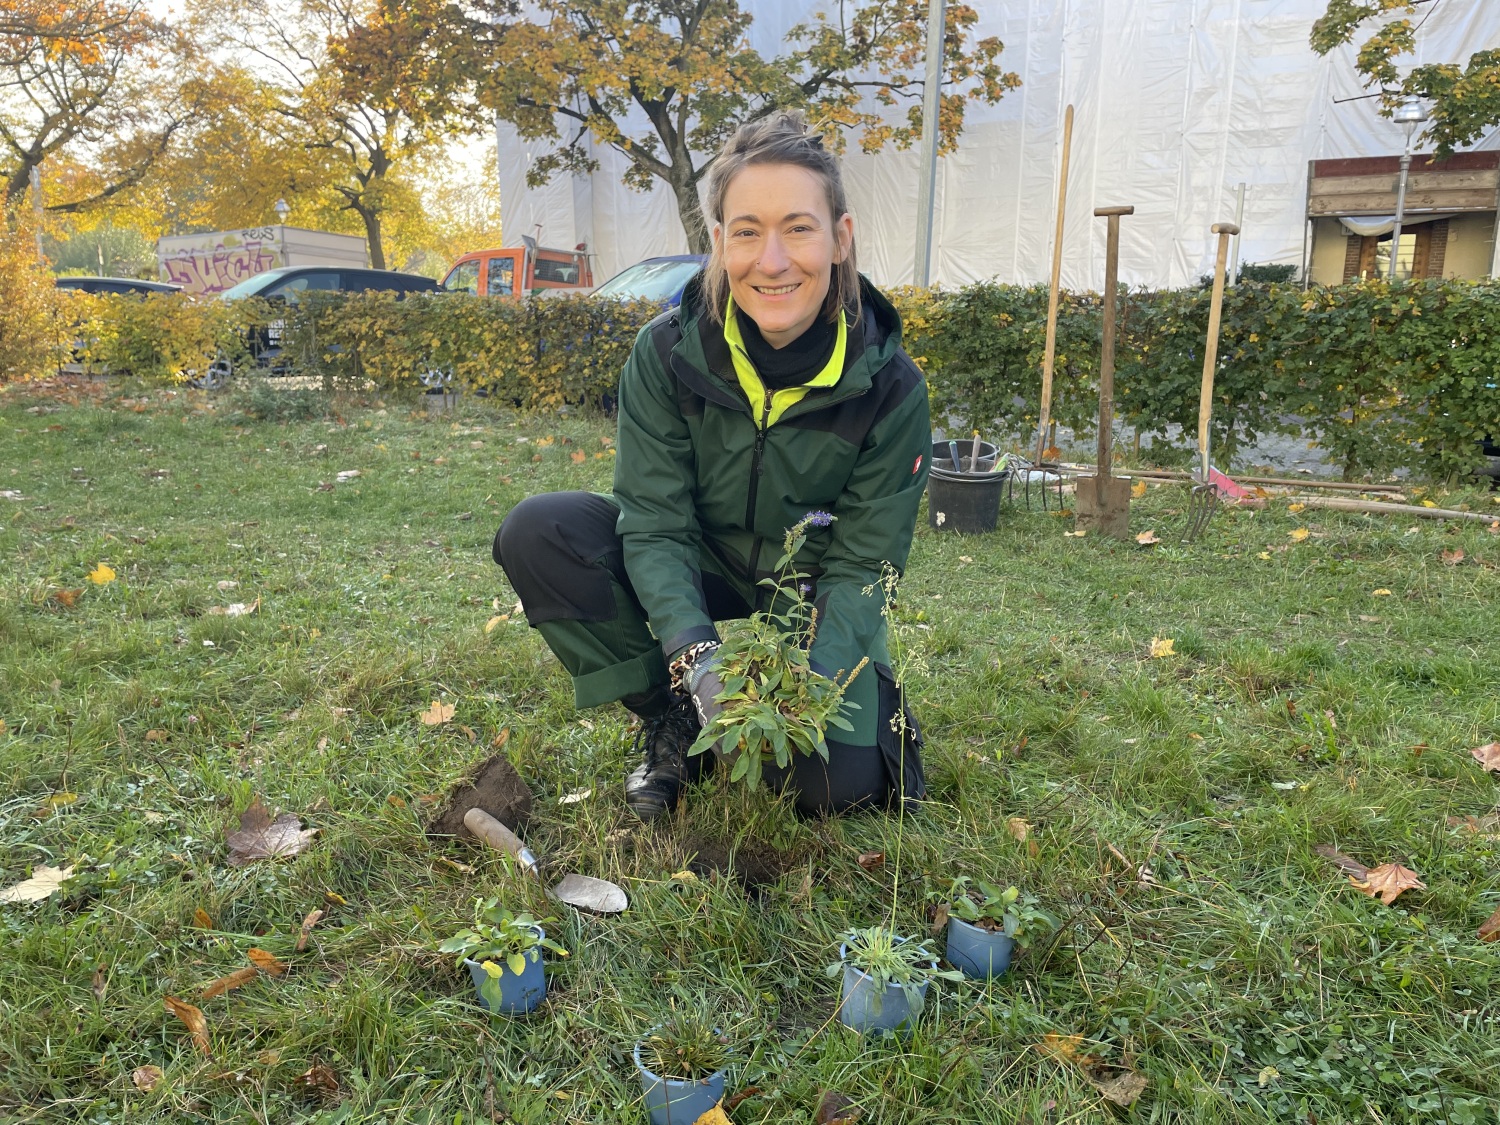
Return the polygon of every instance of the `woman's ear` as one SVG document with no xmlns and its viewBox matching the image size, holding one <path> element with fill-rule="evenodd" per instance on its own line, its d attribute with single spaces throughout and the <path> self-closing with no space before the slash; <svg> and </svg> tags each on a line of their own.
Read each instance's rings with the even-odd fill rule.
<svg viewBox="0 0 1500 1125">
<path fill-rule="evenodd" d="M 722 224 L 716 223 L 711 226 L 711 238 L 715 248 L 719 246 L 722 230 Z"/>
<path fill-rule="evenodd" d="M 848 258 L 853 242 L 853 236 L 854 224 L 852 215 L 846 212 L 835 222 L 836 252 L 834 259 L 835 263 L 841 263 Z"/>
</svg>

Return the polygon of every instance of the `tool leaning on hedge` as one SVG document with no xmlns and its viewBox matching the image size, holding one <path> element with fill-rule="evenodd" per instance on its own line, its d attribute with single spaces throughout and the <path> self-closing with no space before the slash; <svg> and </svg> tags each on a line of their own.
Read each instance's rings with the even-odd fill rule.
<svg viewBox="0 0 1500 1125">
<path fill-rule="evenodd" d="M 1077 527 L 1117 538 L 1128 538 L 1130 480 L 1112 475 L 1112 439 L 1120 219 L 1134 213 L 1134 206 L 1097 208 L 1093 214 L 1107 219 L 1106 261 L 1103 300 L 1103 339 L 1100 369 L 1098 429 L 1096 474 L 1092 477 L 1080 477 L 1077 482 Z"/>
<path fill-rule="evenodd" d="M 1215 480 L 1210 457 L 1210 426 L 1229 244 L 1230 239 L 1239 233 L 1239 226 L 1222 221 L 1211 228 L 1218 240 L 1198 412 L 1198 463 L 1195 467 L 1183 540 L 1190 543 L 1204 531 L 1217 509 L 1222 486 Z"/>
</svg>

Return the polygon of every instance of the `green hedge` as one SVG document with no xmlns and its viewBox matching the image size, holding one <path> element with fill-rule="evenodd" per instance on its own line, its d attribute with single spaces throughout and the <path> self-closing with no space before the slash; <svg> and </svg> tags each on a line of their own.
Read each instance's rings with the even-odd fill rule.
<svg viewBox="0 0 1500 1125">
<path fill-rule="evenodd" d="M 1492 283 L 1368 281 L 1306 291 L 1294 285 L 1243 283 L 1226 294 L 1211 438 L 1220 463 L 1264 433 L 1299 434 L 1322 445 L 1349 478 L 1407 469 L 1427 477 L 1448 478 L 1477 467 L 1481 436 L 1500 434 L 1500 286 Z M 417 387 L 424 370 L 448 372 L 458 386 L 528 408 L 608 403 L 636 333 L 658 307 L 582 298 L 535 299 L 520 303 L 449 295 L 317 294 L 284 312 L 283 361 L 291 374 L 319 376 L 327 386 Z M 928 373 L 935 416 L 1029 443 L 1036 424 L 1047 296 L 1045 288 L 980 283 L 956 290 L 898 290 L 893 295 L 906 323 L 906 347 Z M 1140 435 L 1159 438 L 1180 426 L 1179 444 L 1190 445 L 1195 434 L 1209 291 L 1198 287 L 1171 291 L 1132 291 L 1122 295 L 1117 348 L 1117 417 Z M 220 304 L 176 299 L 98 302 L 90 330 L 111 365 L 163 377 L 213 347 L 239 358 L 246 320 L 271 316 L 269 306 L 248 302 L 232 314 Z M 1096 416 L 1101 314 L 1096 293 L 1062 294 L 1053 414 L 1060 424 L 1088 434 Z"/>
</svg>

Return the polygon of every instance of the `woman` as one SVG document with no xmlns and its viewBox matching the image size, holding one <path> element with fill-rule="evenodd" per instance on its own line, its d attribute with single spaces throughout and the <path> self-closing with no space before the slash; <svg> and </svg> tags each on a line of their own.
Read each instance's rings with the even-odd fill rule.
<svg viewBox="0 0 1500 1125">
<path fill-rule="evenodd" d="M 834 515 L 829 526 L 811 528 L 797 568 L 812 578 L 819 625 L 809 656 L 815 672 L 830 676 L 872 661 L 849 689 L 849 742 L 827 738 L 828 758 L 799 761 L 792 780 L 802 812 L 828 812 L 924 795 L 915 721 L 900 722 L 901 696 L 889 670 L 880 582 L 883 563 L 904 567 L 926 478 L 930 435 L 927 392 L 921 373 L 900 348 L 900 319 L 887 300 L 856 273 L 854 232 L 837 163 L 797 115 L 782 114 L 743 127 L 729 141 L 711 173 L 707 209 L 714 243 L 710 260 L 674 309 L 642 329 L 621 377 L 614 496 L 573 492 L 531 496 L 510 512 L 496 537 L 494 552 L 535 626 L 573 677 L 578 707 L 620 701 L 644 721 L 639 741 L 645 761 L 625 778 L 626 802 L 646 821 L 673 808 L 683 786 L 713 767 L 714 755 L 685 756 L 703 721 L 716 710 L 715 622 L 764 608 L 785 530 L 814 509 Z"/>
</svg>

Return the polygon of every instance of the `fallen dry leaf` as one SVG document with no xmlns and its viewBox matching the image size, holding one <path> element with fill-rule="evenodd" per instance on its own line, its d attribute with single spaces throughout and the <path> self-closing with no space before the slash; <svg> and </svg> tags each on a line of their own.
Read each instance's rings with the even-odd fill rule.
<svg viewBox="0 0 1500 1125">
<path fill-rule="evenodd" d="M 340 471 L 336 473 L 335 480 L 340 483 L 352 480 L 357 479 L 362 475 L 360 470 L 356 469 Z"/>
<path fill-rule="evenodd" d="M 814 1119 L 815 1125 L 851 1125 L 859 1120 L 863 1113 L 862 1108 L 854 1104 L 852 1100 L 835 1091 L 826 1091 L 821 1095 Z"/>
<path fill-rule="evenodd" d="M 1129 1107 L 1139 1098 L 1148 1085 L 1146 1077 L 1130 1070 L 1105 1067 L 1084 1068 L 1083 1074 L 1105 1099 L 1120 1107 Z"/>
<path fill-rule="evenodd" d="M 254 614 L 259 610 L 262 600 L 258 597 L 251 603 L 234 603 L 224 607 L 214 606 L 207 611 L 209 615 L 220 615 L 230 617 L 236 617 Z"/>
<path fill-rule="evenodd" d="M 1377 898 L 1388 907 L 1405 891 L 1411 889 L 1427 889 L 1417 873 L 1399 864 L 1389 863 L 1369 870 L 1363 880 L 1350 876 L 1350 883 L 1364 893 Z"/>
<path fill-rule="evenodd" d="M 559 805 L 569 805 L 579 803 L 590 798 L 593 794 L 593 788 L 585 788 L 572 791 L 559 798 Z"/>
<path fill-rule="evenodd" d="M 305 1093 L 326 1102 L 336 1097 L 339 1091 L 339 1084 L 336 1072 L 329 1066 L 315 1059 L 311 1067 L 305 1072 L 294 1080 L 294 1084 L 302 1088 Z"/>
<path fill-rule="evenodd" d="M 1478 935 L 1483 942 L 1494 942 L 1500 939 L 1500 907 L 1479 927 Z"/>
<path fill-rule="evenodd" d="M 1036 1046 L 1041 1053 L 1064 1062 L 1081 1066 L 1090 1065 L 1096 1061 L 1093 1056 L 1081 1052 L 1080 1048 L 1084 1041 L 1082 1035 L 1069 1035 L 1065 1036 L 1055 1032 L 1047 1032 Z"/>
<path fill-rule="evenodd" d="M 241 815 L 239 829 L 225 836 L 229 851 L 228 864 L 238 867 L 258 860 L 294 856 L 300 853 L 318 833 L 318 829 L 302 829 L 300 819 L 296 814 L 283 813 L 274 819 L 258 797 Z"/>
<path fill-rule="evenodd" d="M 731 1120 L 724 1111 L 721 1103 L 717 1103 L 698 1117 L 692 1125 L 732 1125 Z M 576 452 L 573 457 L 578 460 L 582 460 L 584 455 Z"/>
<path fill-rule="evenodd" d="M 216 588 L 222 592 L 237 588 L 239 585 L 238 581 L 232 580 L 221 580 L 216 583 Z"/>
<path fill-rule="evenodd" d="M 950 919 L 951 903 L 943 902 L 935 905 L 933 917 L 930 927 L 931 934 L 935 936 L 947 926 Z"/>
<path fill-rule="evenodd" d="M 727 1096 L 721 1104 L 724 1111 L 731 1111 L 744 1101 L 763 1093 L 761 1087 L 752 1085 L 744 1088 L 731 1095 Z"/>
<path fill-rule="evenodd" d="M 1493 742 L 1471 749 L 1471 754 L 1478 763 L 1487 771 L 1500 774 L 1500 742 Z"/>
<path fill-rule="evenodd" d="M 107 977 L 108 965 L 98 964 L 93 973 L 91 983 L 91 991 L 97 1000 L 103 1001 L 107 992 Z"/>
<path fill-rule="evenodd" d="M 200 994 L 203 999 L 213 999 L 248 983 L 258 976 L 258 970 L 253 966 L 249 966 L 234 971 L 209 983 L 202 988 Z"/>
<path fill-rule="evenodd" d="M 1330 845 L 1316 845 L 1314 851 L 1319 855 L 1333 862 L 1350 875 L 1358 879 L 1364 879 L 1369 872 L 1369 868 L 1357 861 L 1345 855 Z"/>
<path fill-rule="evenodd" d="M 272 976 L 279 976 L 287 972 L 287 966 L 268 951 L 254 947 L 249 947 L 246 952 L 247 957 L 258 970 Z"/>
<path fill-rule="evenodd" d="M 1079 530 L 1065 532 L 1063 533 L 1064 537 L 1075 537 L 1082 538 L 1087 536 L 1087 529 L 1077 529 Z"/>
<path fill-rule="evenodd" d="M 213 920 L 209 914 L 201 908 L 196 908 L 194 912 L 194 918 L 193 925 L 197 928 L 208 930 L 214 929 L 215 925 Z"/>
<path fill-rule="evenodd" d="M 1149 653 L 1150 658 L 1164 658 L 1177 655 L 1174 646 L 1175 642 L 1173 638 L 1163 638 L 1153 637 L 1150 642 Z"/>
<path fill-rule="evenodd" d="M 48 898 L 58 890 L 64 881 L 71 877 L 75 869 L 73 865 L 63 868 L 57 868 L 44 865 L 39 865 L 34 868 L 32 876 L 0 891 L 0 903 L 38 902 Z"/>
<path fill-rule="evenodd" d="M 48 599 L 65 608 L 71 608 L 75 606 L 84 592 L 83 588 L 61 588 L 52 592 Z"/>
<path fill-rule="evenodd" d="M 508 613 L 491 617 L 486 623 L 483 630 L 486 634 L 490 633 L 500 624 L 510 619 Z"/>
<path fill-rule="evenodd" d="M 876 870 L 884 866 L 885 860 L 885 853 L 881 851 L 859 853 L 857 861 L 859 866 L 866 871 Z"/>
<path fill-rule="evenodd" d="M 1380 597 L 1392 596 L 1392 591 L 1387 588 L 1378 588 L 1373 591 L 1371 596 Z"/>
<path fill-rule="evenodd" d="M 576 451 L 570 454 L 570 458 L 573 463 L 582 463 L 587 460 L 587 455 L 581 451 Z"/>
<path fill-rule="evenodd" d="M 1465 551 L 1459 548 L 1448 550 L 1443 550 L 1440 555 L 1440 559 L 1445 565 L 1452 566 L 1457 566 L 1465 559 L 1466 555 Z"/>
<path fill-rule="evenodd" d="M 77 793 L 67 792 L 59 792 L 51 795 L 40 804 L 34 814 L 39 819 L 55 813 L 60 809 L 76 803 L 79 799 Z"/>
<path fill-rule="evenodd" d="M 1288 538 L 1295 542 L 1301 542 L 1306 540 L 1310 536 L 1310 532 L 1307 528 L 1303 527 L 1294 529 L 1288 532 Z"/>
<path fill-rule="evenodd" d="M 1140 533 L 1135 536 L 1135 541 L 1141 545 L 1153 545 L 1158 544 L 1161 540 L 1152 529 Z"/>
<path fill-rule="evenodd" d="M 1147 490 L 1147 483 L 1143 480 L 1138 480 L 1131 485 L 1130 494 L 1132 498 L 1138 499 L 1144 496 Z"/>
<path fill-rule="evenodd" d="M 1288 511 L 1293 514 L 1299 513 L 1305 510 L 1306 504 L 1299 502 L 1295 502 L 1288 505 Z"/>
<path fill-rule="evenodd" d="M 1495 834 L 1500 833 L 1500 815 L 1492 814 L 1488 814 L 1479 817 L 1471 816 L 1459 817 L 1451 816 L 1447 818 L 1446 822 L 1449 828 L 1462 828 L 1472 835 L 1481 835 L 1491 838 L 1500 838 Z"/>
<path fill-rule="evenodd" d="M 1019 842 L 1026 842 L 1031 828 L 1031 823 L 1021 817 L 1011 817 L 1006 821 L 1007 833 Z"/>
<path fill-rule="evenodd" d="M 422 724 L 430 726 L 445 724 L 453 718 L 456 709 L 455 705 L 442 703 L 435 699 L 426 711 L 420 712 L 418 718 Z"/>
<path fill-rule="evenodd" d="M 324 910 L 316 909 L 306 915 L 301 925 L 298 939 L 294 947 L 294 952 L 304 952 L 309 942 L 312 929 L 324 916 Z"/>
<path fill-rule="evenodd" d="M 117 576 L 115 571 L 105 563 L 99 563 L 96 568 L 87 575 L 87 580 L 96 585 L 105 585 L 114 581 Z"/>
<path fill-rule="evenodd" d="M 211 1056 L 211 1050 L 205 1017 L 200 1009 L 168 995 L 165 999 L 165 1009 L 175 1016 L 186 1026 L 199 1050 L 207 1056 Z"/>
<path fill-rule="evenodd" d="M 159 1067 L 152 1065 L 146 1065 L 136 1068 L 131 1075 L 132 1084 L 138 1089 L 144 1092 L 151 1092 L 163 1078 L 163 1071 Z"/>
</svg>

